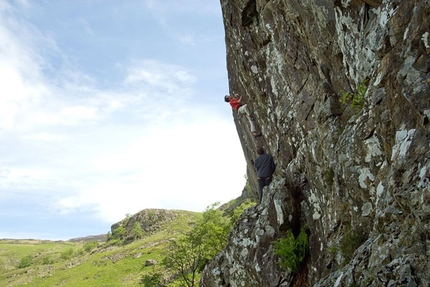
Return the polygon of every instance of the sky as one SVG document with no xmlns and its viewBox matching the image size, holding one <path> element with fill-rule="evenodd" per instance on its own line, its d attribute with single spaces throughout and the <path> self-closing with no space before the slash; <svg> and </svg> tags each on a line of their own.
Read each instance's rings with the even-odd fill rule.
<svg viewBox="0 0 430 287">
<path fill-rule="evenodd" d="M 231 107 L 222 100 L 228 89 L 224 33 L 220 3 L 214 0 L 0 0 L 0 238 L 61 240 L 107 233 L 111 225 L 143 209 L 154 208 L 187 210 L 201 212 L 215 202 L 224 203 L 241 195 L 245 183 L 246 165 L 232 116 Z"/>
</svg>

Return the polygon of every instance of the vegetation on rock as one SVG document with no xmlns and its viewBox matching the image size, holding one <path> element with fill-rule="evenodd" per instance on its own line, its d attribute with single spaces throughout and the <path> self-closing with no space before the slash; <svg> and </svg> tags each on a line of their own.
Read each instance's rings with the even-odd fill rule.
<svg viewBox="0 0 430 287">
<path fill-rule="evenodd" d="M 355 93 L 351 92 L 343 92 L 342 97 L 339 99 L 342 104 L 350 105 L 351 108 L 359 111 L 363 108 L 365 97 L 368 87 L 368 80 L 366 79 L 357 85 L 356 91 Z"/>
<path fill-rule="evenodd" d="M 299 235 L 295 237 L 292 231 L 288 230 L 285 237 L 281 238 L 274 242 L 274 253 L 279 256 L 279 265 L 284 268 L 288 269 L 295 273 L 299 271 L 302 264 L 305 258 L 308 248 L 308 237 L 304 229 L 305 228 L 301 228 Z"/>
</svg>

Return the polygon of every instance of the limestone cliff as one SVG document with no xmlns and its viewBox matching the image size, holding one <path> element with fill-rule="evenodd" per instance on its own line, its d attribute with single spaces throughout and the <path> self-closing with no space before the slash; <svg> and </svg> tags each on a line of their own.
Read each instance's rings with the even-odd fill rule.
<svg viewBox="0 0 430 287">
<path fill-rule="evenodd" d="M 247 119 L 234 117 L 248 166 L 248 176 L 255 191 L 256 183 L 253 163 L 256 146 L 264 146 L 274 157 L 278 167 L 274 181 L 266 190 L 262 204 L 247 210 L 231 232 L 227 247 L 208 264 L 203 273 L 201 287 L 237 286 L 255 287 L 284 286 L 430 286 L 430 155 L 429 151 L 430 85 L 429 71 L 430 67 L 430 0 L 221 0 L 225 29 L 230 93 L 242 94 L 264 136 L 255 139 L 250 135 Z M 309 253 L 299 273 L 294 275 L 278 266 L 272 243 L 289 229 L 296 231 L 305 226 L 309 236 Z"/>
</svg>

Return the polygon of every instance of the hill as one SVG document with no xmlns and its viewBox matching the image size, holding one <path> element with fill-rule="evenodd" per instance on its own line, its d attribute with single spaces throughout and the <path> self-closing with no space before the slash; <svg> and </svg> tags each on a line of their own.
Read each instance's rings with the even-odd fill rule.
<svg viewBox="0 0 430 287">
<path fill-rule="evenodd" d="M 74 238 L 67 240 L 70 242 L 91 242 L 95 241 L 100 242 L 105 242 L 107 239 L 107 234 L 102 234 L 98 235 L 91 235 L 83 237 Z"/>
<path fill-rule="evenodd" d="M 138 286 L 142 276 L 150 273 L 157 269 L 161 268 L 158 264 L 163 258 L 163 253 L 169 241 L 189 230 L 192 225 L 201 214 L 187 211 L 180 211 L 146 210 L 138 214 L 156 214 L 160 216 L 169 215 L 170 220 L 166 220 L 156 225 L 148 224 L 154 227 L 139 240 L 131 240 L 126 244 L 118 244 L 117 240 L 111 240 L 105 241 L 101 240 L 103 236 L 92 236 L 66 241 L 53 241 L 29 239 L 23 240 L 4 239 L 0 241 L 0 286 L 8 287 L 17 286 L 45 287 L 60 286 L 79 287 L 86 286 Z"/>
</svg>

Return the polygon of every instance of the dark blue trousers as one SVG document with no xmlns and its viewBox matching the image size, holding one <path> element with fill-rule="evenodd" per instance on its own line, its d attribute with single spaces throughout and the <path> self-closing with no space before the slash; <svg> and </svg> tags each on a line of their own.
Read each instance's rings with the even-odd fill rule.
<svg viewBox="0 0 430 287">
<path fill-rule="evenodd" d="M 269 178 L 258 178 L 259 196 L 259 203 L 260 205 L 262 200 L 263 194 L 263 188 L 271 183 L 272 179 L 272 177 L 267 177 Z"/>
</svg>

